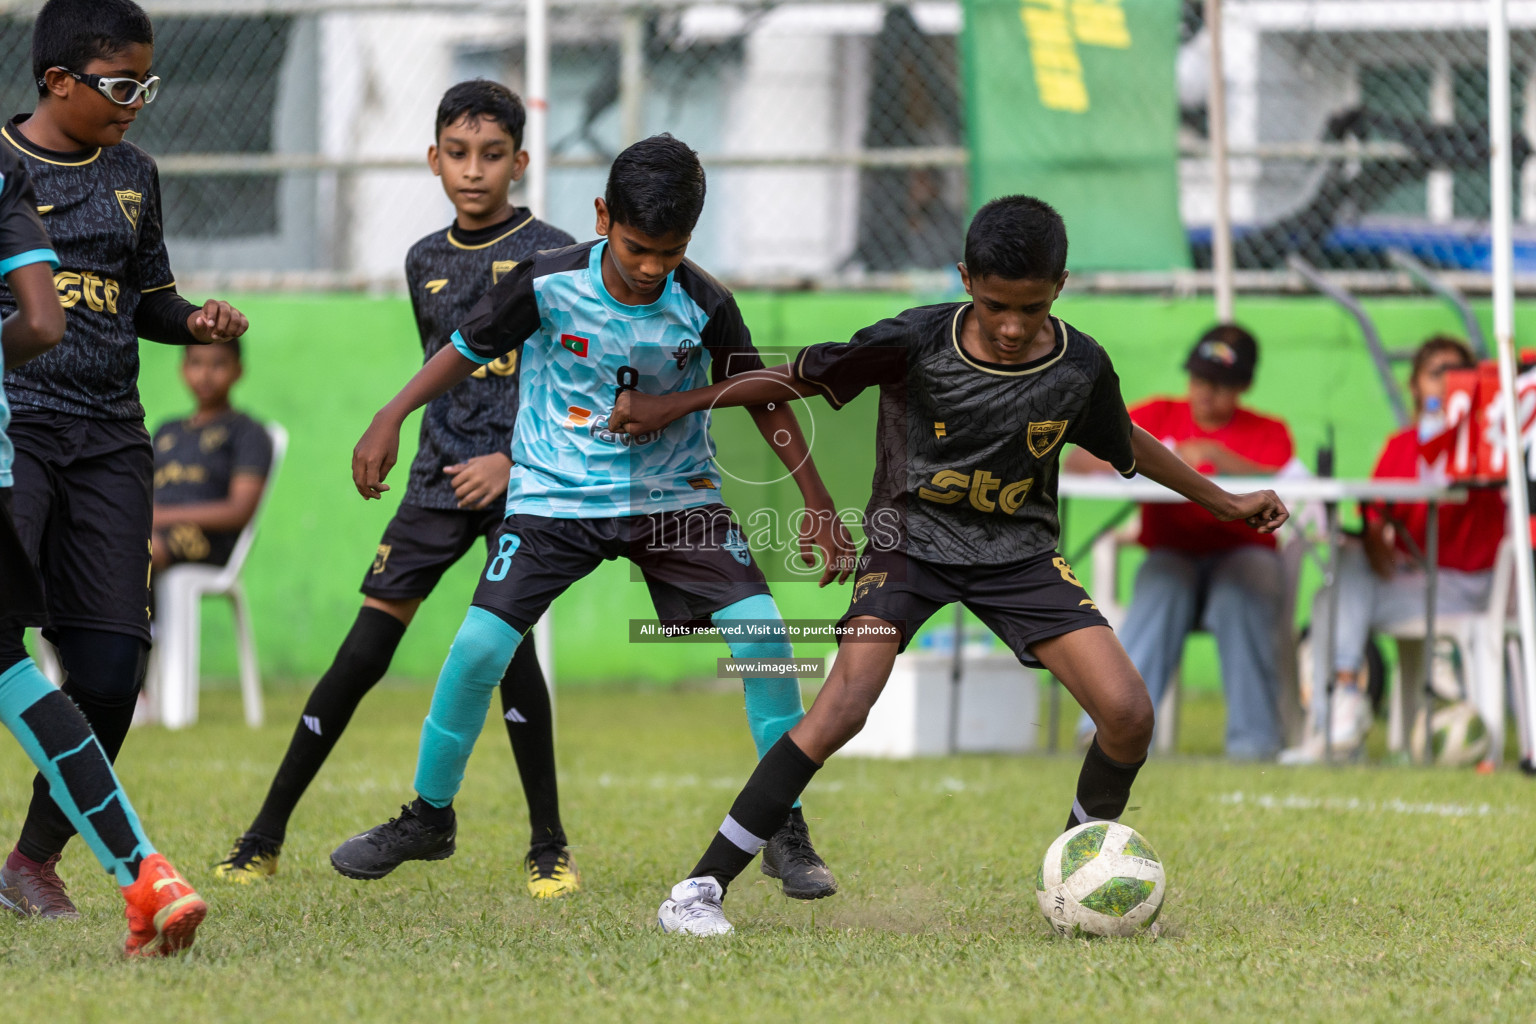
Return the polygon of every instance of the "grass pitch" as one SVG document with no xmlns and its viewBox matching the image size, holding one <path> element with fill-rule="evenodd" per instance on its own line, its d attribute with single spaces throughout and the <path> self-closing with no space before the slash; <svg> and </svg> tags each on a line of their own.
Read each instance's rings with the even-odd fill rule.
<svg viewBox="0 0 1536 1024">
<path fill-rule="evenodd" d="M 63 925 L 0 919 L 0 1019 L 20 1021 L 691 1020 L 1275 1020 L 1524 1020 L 1536 1005 L 1534 783 L 1509 770 L 1496 775 L 1391 767 L 1284 770 L 1191 757 L 1153 761 L 1143 772 L 1126 820 L 1149 838 L 1167 864 L 1170 886 L 1159 940 L 1055 940 L 1037 910 L 1032 883 L 1039 857 L 1064 823 L 1079 763 L 1075 756 L 1007 758 L 973 756 L 897 763 L 835 758 L 806 796 L 815 839 L 843 884 L 839 896 L 812 904 L 788 901 L 753 866 L 726 900 L 737 934 L 717 941 L 661 936 L 654 927 L 655 907 L 700 852 L 753 764 L 738 697 L 720 692 L 563 691 L 558 708 L 563 807 L 585 883 L 580 895 L 537 905 L 526 896 L 520 870 L 527 820 L 501 725 L 489 723 L 459 801 L 459 853 L 446 863 L 406 865 L 384 880 L 362 884 L 334 874 L 325 858 L 340 839 L 389 817 L 408 796 L 425 690 L 384 686 L 367 701 L 294 819 L 277 879 L 251 888 L 217 884 L 208 870 L 255 811 L 303 701 L 297 689 L 273 694 L 266 729 L 246 731 L 233 692 L 205 693 L 203 724 L 183 734 L 140 729 L 129 738 L 122 774 L 153 838 L 210 901 L 211 913 L 192 955 L 180 961 L 126 964 L 115 957 L 122 931 L 119 893 L 77 841 L 61 865 L 85 920 Z M 16 745 L 0 742 L 0 831 L 8 843 L 24 812 L 30 772 Z M 1186 743 L 1219 745 L 1219 704 L 1186 703 Z"/>
</svg>

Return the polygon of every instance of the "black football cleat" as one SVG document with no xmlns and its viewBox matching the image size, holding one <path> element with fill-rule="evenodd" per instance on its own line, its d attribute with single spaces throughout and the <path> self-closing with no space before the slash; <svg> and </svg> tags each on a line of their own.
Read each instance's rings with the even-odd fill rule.
<svg viewBox="0 0 1536 1024">
<path fill-rule="evenodd" d="M 383 878 L 402 863 L 413 860 L 437 861 L 451 857 L 455 851 L 456 837 L 456 820 L 450 807 L 446 823 L 436 827 L 426 824 L 414 804 L 402 806 L 400 816 L 357 835 L 339 845 L 331 855 L 331 864 L 336 871 L 350 878 L 368 880 Z"/>
<path fill-rule="evenodd" d="M 803 816 L 798 811 L 793 813 L 769 841 L 762 851 L 761 871 L 767 876 L 781 880 L 783 893 L 787 897 L 804 900 L 814 900 L 834 895 L 838 890 L 838 884 L 833 874 L 813 848 Z"/>
</svg>

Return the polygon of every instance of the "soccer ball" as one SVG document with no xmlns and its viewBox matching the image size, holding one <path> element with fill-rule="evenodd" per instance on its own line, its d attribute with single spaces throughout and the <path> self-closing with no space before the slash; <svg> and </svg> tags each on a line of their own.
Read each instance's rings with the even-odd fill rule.
<svg viewBox="0 0 1536 1024">
<path fill-rule="evenodd" d="M 1487 756 L 1490 748 L 1490 737 L 1485 723 L 1475 708 L 1465 700 L 1440 704 L 1434 708 L 1424 707 L 1418 712 L 1410 737 L 1411 752 L 1414 760 L 1421 763 L 1432 759 L 1435 764 L 1457 767 L 1473 766 Z"/>
<path fill-rule="evenodd" d="M 1042 911 L 1056 933 L 1070 938 L 1083 934 L 1107 936 L 1132 936 L 1150 927 L 1158 919 L 1166 888 L 1164 867 L 1148 842 L 1132 828 L 1116 822 L 1096 821 L 1082 824 L 1062 834 L 1049 847 L 1037 877 L 1037 898 Z"/>
</svg>

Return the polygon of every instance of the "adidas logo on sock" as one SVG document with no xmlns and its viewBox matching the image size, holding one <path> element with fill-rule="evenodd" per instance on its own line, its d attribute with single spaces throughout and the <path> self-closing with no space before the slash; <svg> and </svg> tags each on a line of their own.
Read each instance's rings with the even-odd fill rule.
<svg viewBox="0 0 1536 1024">
<path fill-rule="evenodd" d="M 527 724 L 527 719 L 515 708 L 511 708 L 506 713 L 504 717 L 508 721 L 521 724 Z"/>
<path fill-rule="evenodd" d="M 321 724 L 318 716 L 308 715 L 302 715 L 302 721 L 306 728 L 318 736 L 322 735 Z"/>
</svg>

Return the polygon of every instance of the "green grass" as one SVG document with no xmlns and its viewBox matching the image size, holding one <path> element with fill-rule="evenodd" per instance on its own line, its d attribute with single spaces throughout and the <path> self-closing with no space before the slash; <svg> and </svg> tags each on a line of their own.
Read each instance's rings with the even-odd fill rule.
<svg viewBox="0 0 1536 1024">
<path fill-rule="evenodd" d="M 526 818 L 503 733 L 492 720 L 460 798 L 459 854 L 440 865 L 410 864 L 378 883 L 349 882 L 331 871 L 325 857 L 337 841 L 388 816 L 408 794 L 424 690 L 386 685 L 366 703 L 294 820 L 279 877 L 262 887 L 221 887 L 206 871 L 256 808 L 303 699 L 296 689 L 273 694 L 266 729 L 246 731 L 233 692 L 206 692 L 203 724 L 188 732 L 138 731 L 129 738 L 122 774 L 155 839 L 207 896 L 213 910 L 192 956 L 178 962 L 124 963 L 113 956 L 122 932 L 119 894 L 77 841 L 61 866 L 86 917 L 74 925 L 0 920 L 0 1020 L 499 1020 L 1056 1020 L 1490 1020 L 1524 1016 L 1536 1002 L 1532 783 L 1509 770 L 1495 775 L 1374 767 L 1282 771 L 1193 756 L 1155 761 L 1143 771 L 1126 821 L 1145 833 L 1168 864 L 1170 887 L 1159 940 L 1069 941 L 1052 938 L 1034 902 L 1034 868 L 1067 814 L 1077 769 L 1076 757 L 967 757 L 900 763 L 835 758 L 806 797 L 815 838 L 844 885 L 838 897 L 809 905 L 786 900 L 753 867 L 727 901 L 737 934 L 714 942 L 664 937 L 654 930 L 655 905 L 691 865 L 752 766 L 737 696 L 715 692 L 571 690 L 558 706 L 564 807 L 586 883 L 580 895 L 540 906 L 525 897 L 519 867 Z M 15 744 L 0 743 L 0 818 L 9 834 L 23 814 L 28 769 Z M 1219 746 L 1219 709 L 1196 699 L 1186 704 L 1186 740 L 1194 750 Z"/>
</svg>

